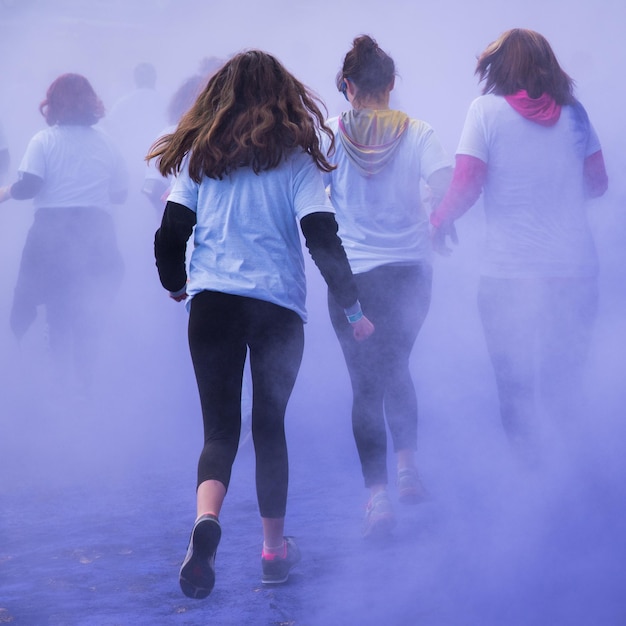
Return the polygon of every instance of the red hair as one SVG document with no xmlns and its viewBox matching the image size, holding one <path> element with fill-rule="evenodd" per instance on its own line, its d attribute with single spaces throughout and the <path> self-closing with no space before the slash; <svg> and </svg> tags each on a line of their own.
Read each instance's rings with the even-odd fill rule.
<svg viewBox="0 0 626 626">
<path fill-rule="evenodd" d="M 46 98 L 40 105 L 39 109 L 50 127 L 56 124 L 92 126 L 104 116 L 104 105 L 98 97 L 87 79 L 79 74 L 67 73 L 60 76 L 51 84 L 46 93 Z"/>
</svg>

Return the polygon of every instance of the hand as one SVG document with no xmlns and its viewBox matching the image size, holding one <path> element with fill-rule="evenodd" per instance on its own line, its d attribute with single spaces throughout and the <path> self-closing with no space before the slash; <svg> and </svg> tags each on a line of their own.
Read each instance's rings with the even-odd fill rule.
<svg viewBox="0 0 626 626">
<path fill-rule="evenodd" d="M 446 237 L 449 236 L 452 244 L 458 245 L 458 237 L 454 223 L 448 223 L 432 229 L 431 234 L 431 242 L 434 251 L 444 256 L 450 256 L 452 252 L 452 249 L 446 245 Z"/>
<path fill-rule="evenodd" d="M 1 203 L 10 199 L 11 197 L 11 186 L 3 186 L 5 187 L 0 187 L 0 203 Z"/>
<path fill-rule="evenodd" d="M 177 302 L 181 302 L 185 300 L 188 296 L 189 295 L 185 292 L 186 293 L 180 294 L 175 296 L 170 294 L 170 298 L 176 301 Z"/>
<path fill-rule="evenodd" d="M 356 341 L 362 341 L 368 338 L 374 332 L 375 328 L 371 321 L 367 317 L 363 316 L 356 322 L 351 323 L 353 330 L 353 336 Z"/>
</svg>

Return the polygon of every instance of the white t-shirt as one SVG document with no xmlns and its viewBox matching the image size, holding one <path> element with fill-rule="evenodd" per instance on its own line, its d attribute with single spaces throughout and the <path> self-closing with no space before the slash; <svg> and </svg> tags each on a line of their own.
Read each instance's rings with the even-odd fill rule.
<svg viewBox="0 0 626 626">
<path fill-rule="evenodd" d="M 560 277 L 593 276 L 597 271 L 597 257 L 586 214 L 583 181 L 583 162 L 586 157 L 601 149 L 598 138 L 581 105 L 563 106 L 559 119 L 554 126 L 545 127 L 526 119 L 509 105 L 504 98 L 490 94 L 477 98 L 470 107 L 456 154 L 472 155 L 488 164 L 487 176 L 484 188 L 484 203 L 487 226 L 487 234 L 482 274 L 494 277 Z"/>
<path fill-rule="evenodd" d="M 242 167 L 220 180 L 205 177 L 199 185 L 189 178 L 186 164 L 177 177 L 168 200 L 182 205 L 196 212 L 196 225 L 194 231 L 194 249 L 191 256 L 187 294 L 192 297 L 204 289 L 265 300 L 295 311 L 306 321 L 305 301 L 306 297 L 305 270 L 298 222 L 305 216 L 315 212 L 334 212 L 326 194 L 320 172 L 311 157 L 303 152 L 297 151 L 276 168 L 256 174 L 248 167 Z"/>
<path fill-rule="evenodd" d="M 7 139 L 2 127 L 2 124 L 0 124 L 0 151 L 7 150 L 8 150 L 8 144 Z"/>
<path fill-rule="evenodd" d="M 336 210 L 340 236 L 354 273 L 363 273 L 383 264 L 400 263 L 431 262 L 431 246 L 429 234 L 429 217 L 421 199 L 421 184 L 436 171 L 453 165 L 433 129 L 425 122 L 412 119 L 392 159 L 380 172 L 368 177 L 361 174 L 351 161 L 338 138 L 338 118 L 331 118 L 327 123 L 336 136 L 335 153 L 328 160 L 339 167 L 325 177 L 325 182 L 329 184 L 332 203 Z"/>
<path fill-rule="evenodd" d="M 34 198 L 34 207 L 93 207 L 106 208 L 111 204 L 110 195 L 124 192 L 128 186 L 128 177 L 124 162 L 109 137 L 99 129 L 90 126 L 74 125 L 62 125 L 50 127 L 37 133 L 30 141 L 18 170 L 20 172 L 29 173 L 42 178 L 44 182 L 41 190 Z"/>
</svg>

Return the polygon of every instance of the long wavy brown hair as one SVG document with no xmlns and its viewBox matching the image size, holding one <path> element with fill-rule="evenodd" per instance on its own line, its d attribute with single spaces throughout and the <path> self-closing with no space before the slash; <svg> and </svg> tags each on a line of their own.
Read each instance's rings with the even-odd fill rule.
<svg viewBox="0 0 626 626">
<path fill-rule="evenodd" d="M 511 95 L 520 90 L 526 90 L 531 98 L 536 98 L 547 92 L 559 105 L 572 104 L 576 101 L 573 94 L 574 82 L 561 67 L 548 41 L 540 34 L 531 30 L 517 28 L 506 31 L 495 41 L 491 43 L 479 57 L 475 73 L 485 82 L 482 93 L 493 93 L 497 95 Z"/>
<path fill-rule="evenodd" d="M 189 176 L 199 184 L 204 176 L 218 179 L 240 167 L 251 167 L 255 173 L 277 167 L 289 152 L 298 147 L 310 154 L 319 169 L 328 172 L 335 168 L 327 160 L 320 147 L 320 130 L 329 137 L 331 151 L 334 147 L 333 132 L 324 124 L 326 108 L 321 100 L 291 74 L 276 58 L 262 51 L 252 50 L 238 54 L 232 58 L 213 76 L 190 109 L 181 119 L 176 130 L 156 141 L 145 159 L 157 158 L 158 169 L 164 176 L 179 173 L 185 156 L 189 155 Z"/>
</svg>

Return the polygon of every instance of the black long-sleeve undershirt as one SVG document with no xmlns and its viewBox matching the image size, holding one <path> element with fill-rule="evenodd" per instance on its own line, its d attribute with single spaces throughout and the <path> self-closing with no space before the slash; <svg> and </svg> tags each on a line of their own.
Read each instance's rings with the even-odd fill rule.
<svg viewBox="0 0 626 626">
<path fill-rule="evenodd" d="M 18 200 L 32 199 L 38 194 L 43 186 L 44 180 L 40 177 L 29 173 L 23 172 L 19 180 L 11 185 L 11 197 Z"/>
<path fill-rule="evenodd" d="M 346 255 L 337 232 L 338 228 L 334 215 L 327 212 L 317 212 L 305 216 L 300 223 L 305 242 L 311 256 L 327 284 L 332 295 L 343 308 L 348 308 L 357 302 L 357 288 Z M 156 263 L 161 283 L 168 291 L 175 293 L 184 288 L 187 279 L 186 268 L 186 245 L 196 223 L 196 214 L 183 205 L 167 201 L 160 228 L 156 231 L 154 244 Z"/>
<path fill-rule="evenodd" d="M 154 249 L 157 269 L 161 283 L 165 289 L 174 293 L 180 291 L 185 285 L 187 280 L 186 265 L 186 245 L 196 223 L 196 214 L 185 206 L 168 200 L 164 211 L 160 228 L 155 233 Z"/>
<path fill-rule="evenodd" d="M 334 214 L 327 212 L 316 212 L 303 217 L 300 224 L 310 255 L 328 286 L 331 293 L 337 302 L 342 308 L 346 309 L 354 305 L 358 297 L 357 287 L 344 249 L 340 238 L 337 233 L 338 227 Z"/>
</svg>

